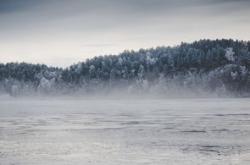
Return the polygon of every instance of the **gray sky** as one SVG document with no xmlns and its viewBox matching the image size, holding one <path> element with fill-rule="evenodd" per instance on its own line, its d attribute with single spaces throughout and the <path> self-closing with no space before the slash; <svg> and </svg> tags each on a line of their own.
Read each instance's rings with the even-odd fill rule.
<svg viewBox="0 0 250 165">
<path fill-rule="evenodd" d="M 79 61 L 83 61 L 94 56 L 108 54 L 115 54 L 121 52 L 126 49 L 133 49 L 146 48 L 167 45 L 176 45 L 183 41 L 186 42 L 207 38 L 211 39 L 222 38 L 230 38 L 244 40 L 250 40 L 250 0 L 0 0 L 0 62 L 20 62 L 43 63 L 55 66 L 68 66 Z"/>
</svg>

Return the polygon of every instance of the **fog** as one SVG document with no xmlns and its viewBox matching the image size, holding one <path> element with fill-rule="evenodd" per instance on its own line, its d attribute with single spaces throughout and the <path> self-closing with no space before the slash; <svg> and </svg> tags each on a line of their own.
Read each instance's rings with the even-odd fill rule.
<svg viewBox="0 0 250 165">
<path fill-rule="evenodd" d="M 239 94 L 228 91 L 224 88 L 220 88 L 215 91 L 212 91 L 197 87 L 196 89 L 175 86 L 170 88 L 161 88 L 159 85 L 158 87 L 154 87 L 146 89 L 127 87 L 126 88 L 122 87 L 117 87 L 113 89 L 104 88 L 102 89 L 90 91 L 83 88 L 77 88 L 73 90 L 65 89 L 59 90 L 55 90 L 51 89 L 51 91 L 37 91 L 32 89 L 28 89 L 19 93 L 4 93 L 4 92 L 0 94 L 0 99 L 7 100 L 29 100 L 50 99 L 54 100 L 61 99 L 80 100 L 111 99 L 126 100 L 137 99 L 141 100 L 150 99 L 176 99 L 187 98 L 185 99 L 192 98 L 243 98 L 248 97 L 248 95 L 244 96 Z"/>
<path fill-rule="evenodd" d="M 249 0 L 112 0 L 0 0 L 0 151 L 0 165 L 167 165 L 250 165 L 250 44 L 249 37 L 250 17 Z"/>
</svg>

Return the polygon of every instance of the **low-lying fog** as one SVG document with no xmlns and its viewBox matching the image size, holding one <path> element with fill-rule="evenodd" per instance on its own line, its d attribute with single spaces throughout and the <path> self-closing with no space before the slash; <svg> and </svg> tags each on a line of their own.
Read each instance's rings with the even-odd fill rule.
<svg viewBox="0 0 250 165">
<path fill-rule="evenodd" d="M 154 165 L 163 165 L 167 164 L 176 165 L 199 165 L 197 164 L 210 165 L 215 164 L 226 165 L 230 164 L 237 165 L 246 165 L 250 164 L 250 99 L 246 98 L 232 98 L 172 99 L 140 99 L 136 98 L 124 99 L 112 98 L 107 99 L 79 98 L 59 98 L 35 98 L 31 99 L 25 98 L 6 98 L 4 97 L 0 99 L 0 164 L 7 165 L 61 165 L 65 164 L 80 165 L 128 165 L 143 165 L 147 164 Z"/>
</svg>

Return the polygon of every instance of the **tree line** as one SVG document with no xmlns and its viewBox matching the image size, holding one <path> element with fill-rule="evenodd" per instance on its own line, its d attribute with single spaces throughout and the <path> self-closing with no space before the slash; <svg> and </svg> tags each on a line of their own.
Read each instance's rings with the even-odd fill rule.
<svg viewBox="0 0 250 165">
<path fill-rule="evenodd" d="M 67 68 L 49 67 L 45 65 L 21 63 L 14 63 L 0 64 L 0 89 L 3 93 L 7 93 L 13 95 L 19 95 L 33 93 L 59 94 L 78 93 L 86 94 L 87 93 L 109 92 L 114 90 L 129 93 L 135 93 L 139 92 L 168 94 L 182 92 L 179 90 L 186 90 L 198 93 L 205 91 L 220 94 L 231 94 L 241 96 L 249 96 L 250 92 L 250 42 L 226 39 L 220 40 L 201 40 L 190 43 L 181 43 L 180 45 L 172 47 L 159 47 L 147 49 L 140 49 L 139 51 L 127 50 L 117 55 L 112 55 L 98 56 L 73 65 Z"/>
</svg>

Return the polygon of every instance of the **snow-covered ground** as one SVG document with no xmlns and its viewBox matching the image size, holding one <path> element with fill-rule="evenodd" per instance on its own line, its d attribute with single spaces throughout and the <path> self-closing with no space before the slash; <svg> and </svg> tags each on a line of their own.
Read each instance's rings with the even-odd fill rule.
<svg viewBox="0 0 250 165">
<path fill-rule="evenodd" d="M 125 100 L 111 99 L 45 99 L 41 100 L 31 99 L 7 99 L 0 99 L 0 165 L 101 165 L 176 165 L 230 165 L 250 165 L 250 99 L 146 99 L 141 100 L 135 99 L 129 99 Z"/>
</svg>

